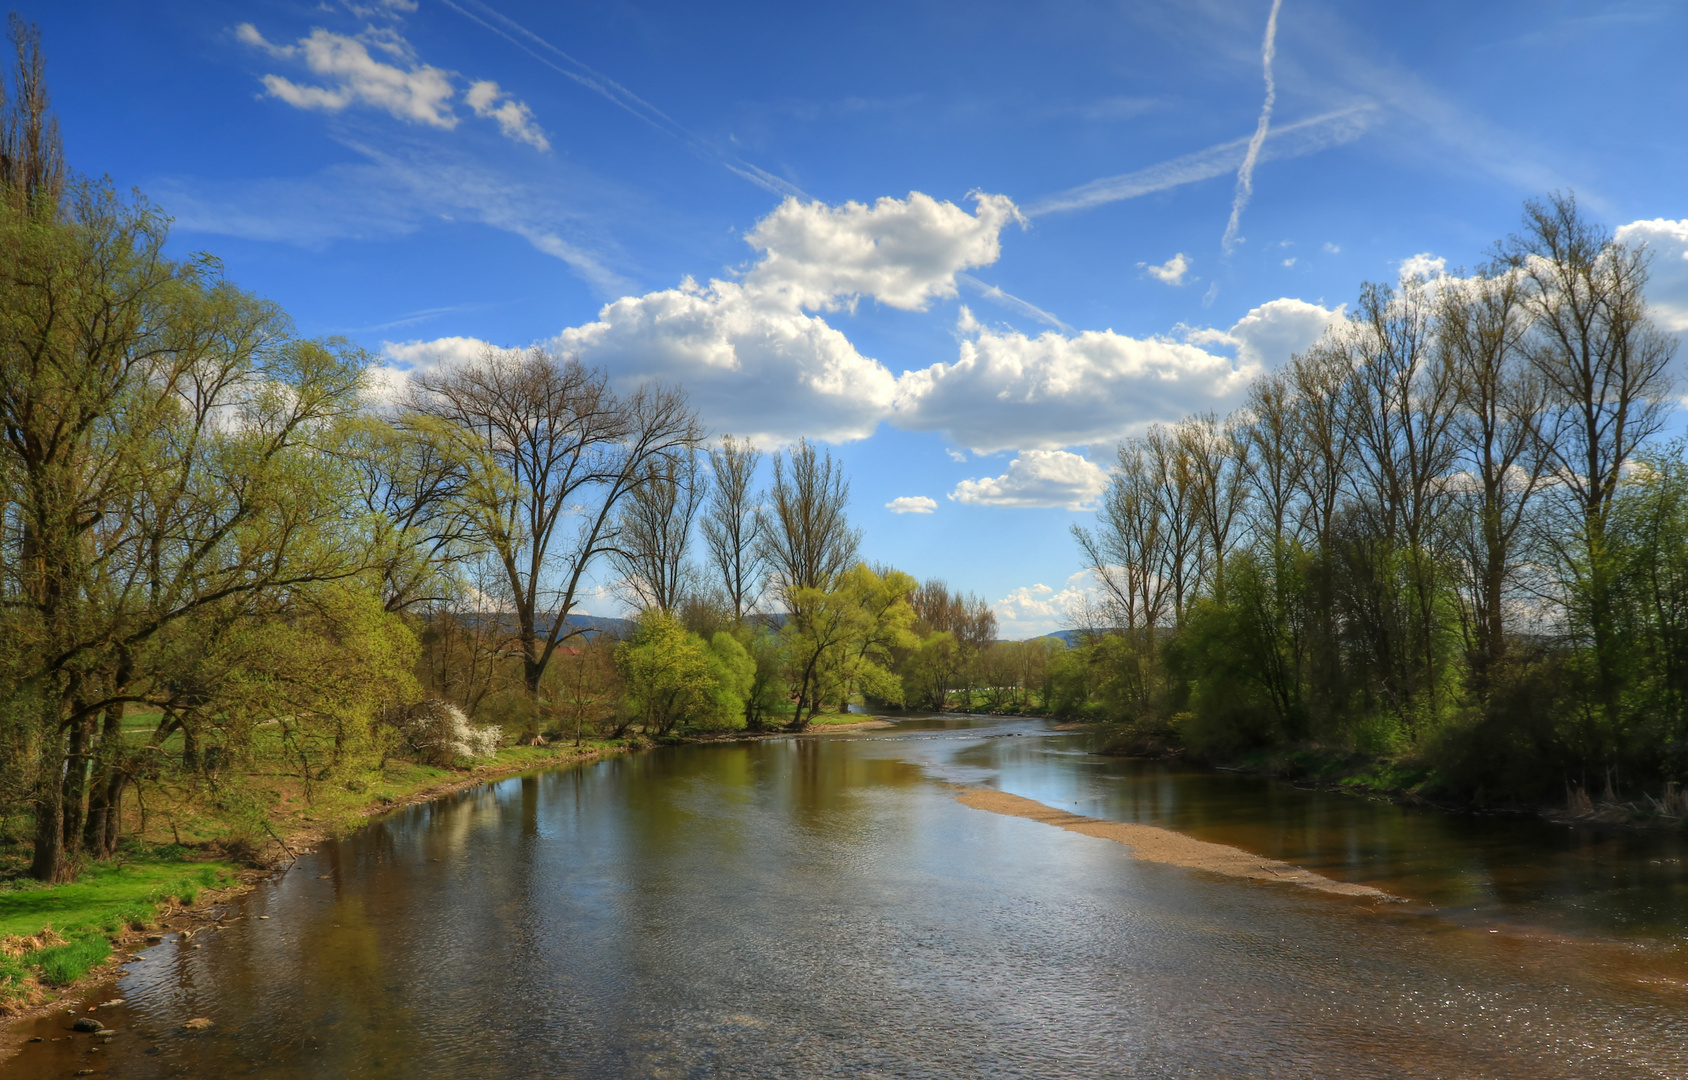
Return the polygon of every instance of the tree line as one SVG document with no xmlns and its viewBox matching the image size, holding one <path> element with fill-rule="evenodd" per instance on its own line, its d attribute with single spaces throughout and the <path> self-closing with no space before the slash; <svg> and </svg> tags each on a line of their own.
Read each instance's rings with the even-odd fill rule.
<svg viewBox="0 0 1688 1080">
<path fill-rule="evenodd" d="M 136 823 L 202 804 L 256 836 L 287 783 L 306 798 L 372 791 L 395 755 L 447 762 L 513 741 L 671 735 L 682 729 L 801 727 L 853 700 L 943 708 L 958 691 L 975 701 L 996 628 L 984 602 L 861 560 L 842 467 L 807 442 L 770 456 L 730 436 L 711 442 L 681 388 L 651 384 L 619 390 L 604 371 L 540 349 L 491 349 L 469 362 L 415 374 L 395 401 L 372 393 L 369 356 L 345 340 L 301 336 L 281 309 L 228 281 L 214 256 L 166 254 L 169 218 L 144 198 L 68 169 L 48 101 L 37 32 L 13 17 L 16 69 L 0 108 L 0 829 L 0 845 L 41 881 L 67 881 L 85 861 L 112 857 Z M 639 618 L 626 640 L 579 610 L 605 579 Z M 987 696 L 1006 708 L 1042 668 L 997 654 Z"/>
<path fill-rule="evenodd" d="M 1681 781 L 1688 768 L 1688 560 L 1683 444 L 1658 440 L 1671 415 L 1673 342 L 1647 316 L 1648 253 L 1593 223 L 1568 193 L 1526 203 L 1522 224 L 1479 268 L 1364 285 L 1353 309 L 1285 367 L 1257 378 L 1242 408 L 1225 418 L 1198 415 L 1123 442 L 1095 527 L 1074 534 L 1100 589 L 1081 669 L 1070 667 L 1063 707 L 1126 722 L 1211 756 L 1305 743 L 1417 757 L 1444 789 L 1533 800 Z"/>
</svg>

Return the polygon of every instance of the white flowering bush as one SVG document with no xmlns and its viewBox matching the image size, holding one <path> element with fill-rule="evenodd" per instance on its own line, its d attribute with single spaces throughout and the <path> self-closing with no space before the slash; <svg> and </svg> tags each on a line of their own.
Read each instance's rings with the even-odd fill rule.
<svg viewBox="0 0 1688 1080">
<path fill-rule="evenodd" d="M 425 762 L 436 765 L 449 765 L 459 760 L 494 756 L 504 738 L 498 725 L 474 725 L 455 704 L 437 699 L 429 699 L 418 703 L 404 712 L 396 723 L 409 747 Z"/>
</svg>

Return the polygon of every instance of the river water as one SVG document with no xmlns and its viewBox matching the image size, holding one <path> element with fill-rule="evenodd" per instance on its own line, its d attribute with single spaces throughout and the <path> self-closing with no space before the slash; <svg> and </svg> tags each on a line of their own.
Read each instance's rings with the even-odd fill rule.
<svg viewBox="0 0 1688 1080">
<path fill-rule="evenodd" d="M 38 1041 L 1 1067 L 8 1076 L 350 1078 L 705 1077 L 1684 1077 L 1688 1072 L 1688 850 L 1679 835 L 1563 828 L 1534 819 L 1453 815 L 1310 791 L 1254 778 L 1089 755 L 1082 736 L 1051 732 L 1036 721 L 945 717 L 850 734 L 673 748 L 494 783 L 394 814 L 313 854 L 237 903 L 227 928 L 152 947 L 88 1000 L 125 999 L 97 1014 L 120 1034 L 106 1041 L 70 1033 L 64 1012 L 33 1023 Z M 1092 817 L 1165 826 L 1385 890 L 1410 902 L 1380 903 L 1139 861 L 1121 844 L 958 804 L 955 784 L 990 786 Z M 206 1031 L 182 1030 L 196 1016 L 214 1021 Z"/>
</svg>

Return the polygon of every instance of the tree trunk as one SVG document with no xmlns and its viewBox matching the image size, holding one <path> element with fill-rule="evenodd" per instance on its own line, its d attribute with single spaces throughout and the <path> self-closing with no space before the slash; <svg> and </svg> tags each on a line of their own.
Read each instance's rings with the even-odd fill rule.
<svg viewBox="0 0 1688 1080">
<path fill-rule="evenodd" d="M 95 858 L 108 858 L 114 853 L 120 825 L 117 808 L 124 782 L 122 756 L 122 719 L 123 705 L 109 705 L 105 711 L 96 769 L 90 791 L 89 808 L 83 835 L 83 848 Z"/>
<path fill-rule="evenodd" d="M 65 764 L 62 737 L 54 725 L 53 733 L 42 748 L 38 764 L 39 774 L 34 804 L 35 828 L 34 854 L 29 875 L 36 880 L 53 884 L 64 879 L 66 864 L 63 856 L 62 805 L 62 775 Z"/>
<path fill-rule="evenodd" d="M 69 747 L 64 769 L 63 794 L 61 801 L 62 831 L 62 844 L 66 856 L 73 861 L 80 853 L 88 805 L 88 794 L 93 723 L 92 717 L 82 716 L 71 724 Z"/>
</svg>

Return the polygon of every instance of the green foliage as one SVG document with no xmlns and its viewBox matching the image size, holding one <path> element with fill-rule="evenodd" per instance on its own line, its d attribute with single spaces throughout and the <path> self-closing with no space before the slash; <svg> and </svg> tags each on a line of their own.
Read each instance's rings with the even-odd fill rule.
<svg viewBox="0 0 1688 1080">
<path fill-rule="evenodd" d="M 95 933 L 78 936 L 66 944 L 33 951 L 23 958 L 25 965 L 32 965 L 39 968 L 46 982 L 58 986 L 66 986 L 81 978 L 111 955 L 112 948 L 108 940 L 102 935 Z"/>
<path fill-rule="evenodd" d="M 624 707 L 648 732 L 662 737 L 684 722 L 707 723 L 721 719 L 721 686 L 718 676 L 729 662 L 716 655 L 698 636 L 687 631 L 677 619 L 655 608 L 641 614 L 635 634 L 616 648 L 615 663 L 625 683 Z"/>
</svg>

